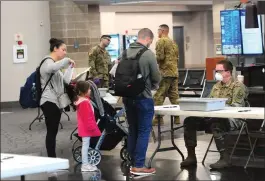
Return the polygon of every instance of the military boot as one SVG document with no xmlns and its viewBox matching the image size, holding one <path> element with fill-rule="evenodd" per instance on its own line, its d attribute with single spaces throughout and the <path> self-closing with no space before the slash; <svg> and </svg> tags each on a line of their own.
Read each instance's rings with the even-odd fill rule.
<svg viewBox="0 0 265 181">
<path fill-rule="evenodd" d="M 180 117 L 178 116 L 174 116 L 174 124 L 180 124 Z"/>
<path fill-rule="evenodd" d="M 215 163 L 210 165 L 211 168 L 214 169 L 221 169 L 225 168 L 230 167 L 229 158 L 229 157 L 228 153 L 224 151 L 225 152 L 221 152 L 220 155 L 220 159 Z"/>
<path fill-rule="evenodd" d="M 155 117 L 153 120 L 152 124 L 153 126 L 157 126 L 158 124 L 158 117 Z M 162 116 L 160 119 L 160 125 L 164 125 L 164 121 Z"/>
<path fill-rule="evenodd" d="M 184 167 L 193 166 L 197 164 L 197 161 L 195 151 L 195 147 L 189 147 L 187 148 L 188 152 L 188 157 L 182 162 L 181 163 L 181 167 Z"/>
</svg>

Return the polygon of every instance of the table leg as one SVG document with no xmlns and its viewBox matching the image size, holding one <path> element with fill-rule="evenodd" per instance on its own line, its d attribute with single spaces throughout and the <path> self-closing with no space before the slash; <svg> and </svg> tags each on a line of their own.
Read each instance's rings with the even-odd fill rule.
<svg viewBox="0 0 265 181">
<path fill-rule="evenodd" d="M 184 155 L 183 154 L 176 145 L 174 141 L 174 130 L 176 130 L 181 128 L 184 126 L 179 127 L 174 129 L 174 118 L 175 117 L 171 116 L 171 141 L 173 146 L 178 152 L 181 156 L 182 157 L 182 161 L 184 161 Z"/>
<path fill-rule="evenodd" d="M 152 155 L 149 161 L 148 166 L 150 169 L 151 167 L 152 161 L 159 149 L 161 145 L 161 116 L 159 115 L 157 116 L 158 120 L 158 141 L 157 139 L 158 143 L 157 147 L 155 151 Z"/>
<path fill-rule="evenodd" d="M 21 177 L 21 181 L 25 181 L 25 175 L 22 175 Z"/>
</svg>

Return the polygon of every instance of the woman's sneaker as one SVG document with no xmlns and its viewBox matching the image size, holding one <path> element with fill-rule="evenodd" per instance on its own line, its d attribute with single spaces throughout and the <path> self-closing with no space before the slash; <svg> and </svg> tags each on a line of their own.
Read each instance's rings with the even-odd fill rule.
<svg viewBox="0 0 265 181">
<path fill-rule="evenodd" d="M 82 172 L 92 172 L 97 170 L 97 168 L 98 167 L 87 164 L 82 164 L 81 169 Z"/>
<path fill-rule="evenodd" d="M 156 169 L 154 168 L 139 168 L 133 167 L 130 169 L 130 173 L 134 174 L 135 175 L 146 175 L 155 174 L 156 173 Z"/>
</svg>

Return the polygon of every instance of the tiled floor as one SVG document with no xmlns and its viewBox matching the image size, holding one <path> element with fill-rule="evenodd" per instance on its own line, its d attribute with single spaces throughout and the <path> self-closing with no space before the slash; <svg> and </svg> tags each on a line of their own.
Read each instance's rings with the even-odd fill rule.
<svg viewBox="0 0 265 181">
<path fill-rule="evenodd" d="M 46 173 L 31 175 L 26 176 L 26 180 L 72 180 L 76 181 L 81 180 L 94 180 L 92 181 L 101 180 L 109 181 L 112 180 L 127 180 L 125 181 L 134 180 L 177 180 L 190 181 L 205 180 L 228 181 L 260 181 L 264 180 L 265 174 L 263 169 L 248 169 L 248 171 L 244 171 L 244 169 L 239 167 L 233 167 L 225 170 L 217 171 L 213 171 L 209 170 L 208 166 L 203 166 L 202 164 L 198 163 L 197 167 L 193 167 L 188 169 L 180 169 L 179 165 L 180 161 L 175 160 L 171 160 L 161 159 L 157 158 L 154 162 L 154 166 L 157 168 L 157 173 L 153 175 L 149 176 L 132 176 L 128 174 L 128 168 L 125 163 L 122 163 L 118 157 L 112 156 L 104 156 L 101 163 L 98 167 L 98 171 L 94 172 L 80 172 L 80 165 L 73 163 L 73 161 L 69 171 L 60 171 L 52 173 Z M 10 178 L 5 180 L 17 180 L 20 178 Z"/>
<path fill-rule="evenodd" d="M 181 158 L 177 151 L 172 151 L 157 153 L 152 165 L 157 169 L 157 173 L 154 175 L 146 177 L 132 177 L 127 174 L 128 170 L 119 157 L 119 153 L 121 148 L 120 144 L 114 149 L 110 151 L 102 151 L 102 160 L 99 166 L 99 171 L 92 173 L 80 173 L 80 165 L 77 165 L 72 156 L 71 149 L 74 140 L 70 140 L 70 134 L 76 126 L 75 113 L 69 113 L 71 121 L 67 121 L 66 116 L 62 116 L 62 123 L 64 128 L 59 131 L 57 138 L 57 156 L 60 157 L 69 159 L 71 164 L 69 171 L 62 171 L 54 173 L 45 173 L 33 175 L 27 175 L 25 180 L 47 180 L 49 175 L 57 176 L 57 178 L 51 176 L 50 180 L 108 180 L 190 180 L 200 180 L 245 181 L 259 181 L 264 180 L 265 176 L 264 168 L 262 169 L 249 169 L 246 171 L 240 167 L 233 167 L 229 169 L 218 171 L 211 171 L 208 166 L 208 164 L 216 161 L 219 158 L 217 153 L 210 153 L 206 161 L 206 167 L 199 163 L 196 168 L 191 168 L 187 170 L 181 170 L 180 166 Z M 1 114 L 1 153 L 31 154 L 45 156 L 46 156 L 45 145 L 44 146 L 46 129 L 43 122 L 36 122 L 32 127 L 32 131 L 29 131 L 28 127 L 31 121 L 36 115 L 36 110 L 7 109 L 2 111 L 12 113 Z M 210 139 L 210 135 L 199 134 L 198 139 L 198 146 L 196 150 L 198 162 L 201 162 Z M 184 154 L 186 157 L 186 151 L 183 138 L 182 129 L 175 133 L 175 140 L 176 144 Z M 149 149 L 148 147 L 147 157 L 150 158 L 156 147 L 157 143 L 153 143 L 152 139 L 150 139 Z M 163 141 L 161 147 L 167 147 L 172 145 L 168 135 L 163 136 Z M 20 178 L 11 178 L 7 180 L 17 180 Z M 170 125 L 167 117 L 166 120 L 166 125 Z M 166 130 L 166 126 L 162 128 Z"/>
</svg>

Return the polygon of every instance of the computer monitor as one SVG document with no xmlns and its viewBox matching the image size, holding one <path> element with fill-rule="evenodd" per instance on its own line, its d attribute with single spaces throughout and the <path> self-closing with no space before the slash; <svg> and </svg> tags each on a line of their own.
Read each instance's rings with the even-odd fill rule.
<svg viewBox="0 0 265 181">
<path fill-rule="evenodd" d="M 123 49 L 126 50 L 128 47 L 129 49 L 130 44 L 136 42 L 137 40 L 137 35 L 123 35 L 123 45 L 124 45 Z"/>
<path fill-rule="evenodd" d="M 246 55 L 253 55 L 262 54 L 264 53 L 262 32 L 262 28 L 261 15 L 258 15 L 258 22 L 259 28 L 250 28 L 246 29 L 245 26 L 246 12 L 245 10 L 241 10 L 240 12 L 241 24 L 242 40 L 243 50 L 243 54 Z"/>
<path fill-rule="evenodd" d="M 113 61 L 117 60 L 120 54 L 120 35 L 118 34 L 112 34 L 110 35 L 111 37 L 111 42 L 107 48 L 106 49 L 109 53 L 111 57 L 111 61 Z"/>
<path fill-rule="evenodd" d="M 224 11 L 220 11 L 221 32 L 222 54 L 225 55 L 241 55 L 242 53 L 242 42 L 241 29 L 240 14 L 240 10 L 222 10 Z"/>
</svg>

